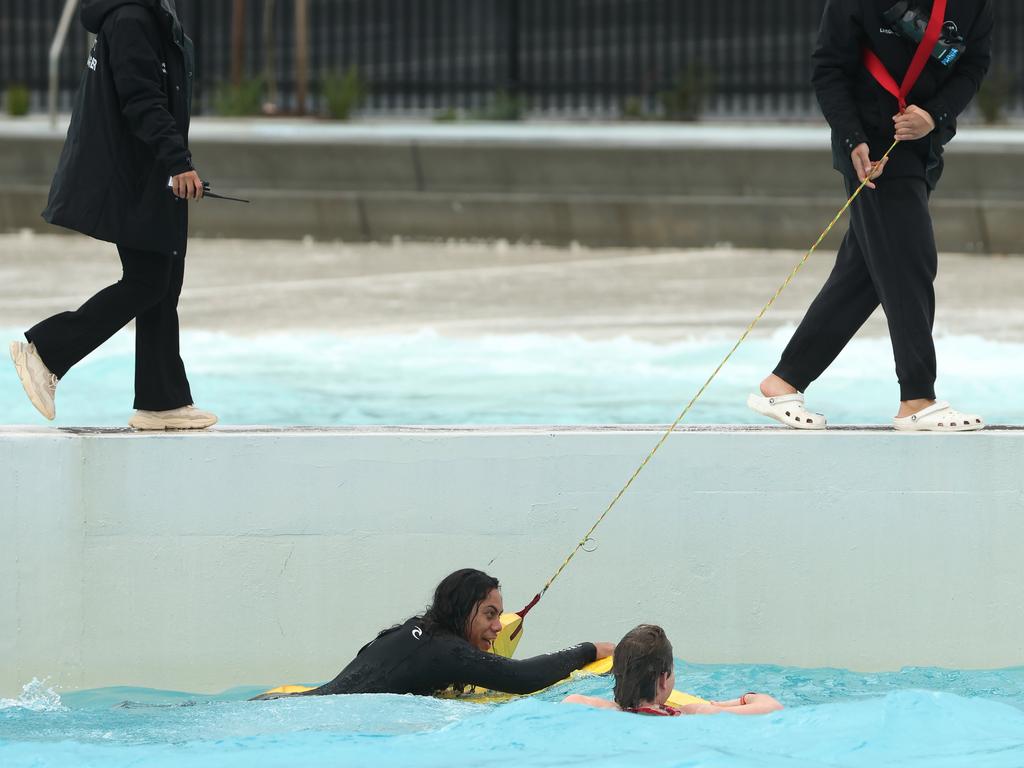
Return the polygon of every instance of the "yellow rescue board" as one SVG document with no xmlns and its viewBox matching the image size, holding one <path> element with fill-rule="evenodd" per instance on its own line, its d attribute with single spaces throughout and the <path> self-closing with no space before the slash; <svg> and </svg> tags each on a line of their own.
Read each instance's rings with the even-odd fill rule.
<svg viewBox="0 0 1024 768">
<path fill-rule="evenodd" d="M 523 697 L 519 695 L 492 691 L 481 688 L 475 688 L 471 691 L 459 694 L 449 691 L 439 694 L 439 698 L 464 700 L 476 703 L 497 703 Z M 568 678 L 554 685 L 558 686 L 577 678 L 610 674 L 612 667 L 612 658 L 608 657 L 587 665 L 575 672 Z M 679 707 L 695 703 L 706 703 L 704 699 L 689 694 L 674 690 L 667 701 L 670 706 Z M 300 693 L 312 690 L 311 686 L 285 685 L 267 691 L 263 694 L 287 694 Z"/>
</svg>

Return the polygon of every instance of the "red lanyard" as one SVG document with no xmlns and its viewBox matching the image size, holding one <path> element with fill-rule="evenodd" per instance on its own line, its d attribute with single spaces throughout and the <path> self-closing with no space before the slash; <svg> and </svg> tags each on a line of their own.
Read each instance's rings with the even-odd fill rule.
<svg viewBox="0 0 1024 768">
<path fill-rule="evenodd" d="M 907 106 L 907 97 L 923 70 L 925 65 L 940 37 L 947 5 L 946 0 L 934 0 L 932 12 L 924 35 L 900 86 L 896 82 L 877 55 L 868 48 L 864 49 L 863 60 L 870 73 L 883 88 L 898 100 L 901 113 Z"/>
</svg>

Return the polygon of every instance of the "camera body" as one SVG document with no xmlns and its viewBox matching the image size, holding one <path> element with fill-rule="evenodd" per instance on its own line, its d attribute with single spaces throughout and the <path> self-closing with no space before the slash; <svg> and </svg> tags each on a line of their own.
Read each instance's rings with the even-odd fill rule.
<svg viewBox="0 0 1024 768">
<path fill-rule="evenodd" d="M 901 0 L 883 14 L 883 18 L 888 26 L 898 35 L 919 44 L 924 36 L 929 20 L 928 16 L 916 6 L 911 6 L 909 0 Z M 956 31 L 955 25 L 946 24 L 943 28 L 943 32 L 930 55 L 946 67 L 956 62 L 967 49 L 963 39 Z"/>
</svg>

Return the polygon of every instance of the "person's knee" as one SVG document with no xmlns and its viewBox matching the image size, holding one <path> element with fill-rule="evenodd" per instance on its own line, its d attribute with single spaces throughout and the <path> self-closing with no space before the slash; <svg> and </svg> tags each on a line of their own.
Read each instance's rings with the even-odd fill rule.
<svg viewBox="0 0 1024 768">
<path fill-rule="evenodd" d="M 130 291 L 132 300 L 140 312 L 154 306 L 164 300 L 170 291 L 171 285 L 171 269 L 170 264 L 152 263 L 141 269 L 126 270 L 120 283 Z"/>
</svg>

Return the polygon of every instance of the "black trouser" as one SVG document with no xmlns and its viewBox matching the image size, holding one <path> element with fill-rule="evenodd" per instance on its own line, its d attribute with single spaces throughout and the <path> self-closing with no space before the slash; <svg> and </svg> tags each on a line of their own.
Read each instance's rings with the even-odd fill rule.
<svg viewBox="0 0 1024 768">
<path fill-rule="evenodd" d="M 851 225 L 840 248 L 835 267 L 788 344 L 774 373 L 801 392 L 823 373 L 880 303 L 887 318 L 902 400 L 935 399 L 936 360 L 932 332 L 935 308 L 934 281 L 937 271 L 937 254 L 928 206 L 929 191 L 924 179 L 883 177 L 877 180 L 877 190 L 864 189 L 852 206 Z M 847 178 L 848 194 L 852 194 L 856 186 Z"/>
<path fill-rule="evenodd" d="M 179 350 L 179 330 L 177 305 L 184 278 L 184 257 L 118 247 L 123 269 L 123 279 L 96 294 L 76 311 L 61 313 L 41 322 L 26 332 L 26 338 L 35 345 L 40 356 L 51 372 L 61 378 L 72 367 L 107 340 L 134 318 L 136 322 L 135 408 L 145 410 L 168 410 L 192 404 L 190 389 Z"/>
</svg>

